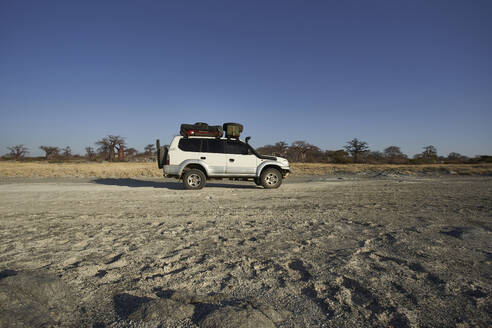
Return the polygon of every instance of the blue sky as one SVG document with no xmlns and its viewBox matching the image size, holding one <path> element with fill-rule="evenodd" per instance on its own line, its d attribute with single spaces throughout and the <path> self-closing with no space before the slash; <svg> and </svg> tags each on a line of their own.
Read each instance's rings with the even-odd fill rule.
<svg viewBox="0 0 492 328">
<path fill-rule="evenodd" d="M 83 153 L 83 149 L 108 134 L 123 135 L 130 146 L 140 149 L 157 138 L 167 143 L 178 131 L 180 123 L 208 122 L 214 124 L 232 121 L 245 124 L 244 135 L 252 135 L 252 145 L 258 146 L 282 140 L 287 141 L 305 140 L 324 149 L 339 149 L 354 136 L 367 142 L 374 151 L 396 144 L 409 156 L 422 151 L 423 146 L 433 144 L 442 156 L 454 151 L 470 156 L 492 153 L 492 18 L 492 1 L 469 0 L 417 1 L 366 1 L 48 1 L 0 0 L 0 154 L 7 152 L 6 146 L 23 143 L 30 148 L 33 155 L 41 154 L 40 145 L 71 146 L 74 152 Z"/>
</svg>

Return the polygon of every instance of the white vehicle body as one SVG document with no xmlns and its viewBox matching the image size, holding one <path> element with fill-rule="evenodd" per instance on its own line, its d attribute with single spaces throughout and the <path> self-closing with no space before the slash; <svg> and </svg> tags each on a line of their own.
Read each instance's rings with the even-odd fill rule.
<svg viewBox="0 0 492 328">
<path fill-rule="evenodd" d="M 208 137 L 191 137 L 175 136 L 171 142 L 165 158 L 163 158 L 163 170 L 165 176 L 180 178 L 187 169 L 194 168 L 201 169 L 205 174 L 207 178 L 260 178 L 262 171 L 266 168 L 276 168 L 285 178 L 290 172 L 290 168 L 288 160 L 280 157 L 264 156 L 257 153 L 251 146 L 237 139 L 218 138 Z"/>
</svg>

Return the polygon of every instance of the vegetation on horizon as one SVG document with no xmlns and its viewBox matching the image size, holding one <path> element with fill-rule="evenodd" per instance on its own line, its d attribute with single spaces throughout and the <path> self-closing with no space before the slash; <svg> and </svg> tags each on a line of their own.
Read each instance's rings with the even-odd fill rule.
<svg viewBox="0 0 492 328">
<path fill-rule="evenodd" d="M 436 147 L 431 145 L 423 147 L 422 153 L 417 154 L 410 158 L 397 146 L 389 146 L 382 151 L 372 151 L 367 142 L 354 138 L 346 143 L 343 149 L 333 150 L 323 150 L 316 146 L 304 141 L 293 141 L 290 146 L 282 140 L 272 145 L 266 145 L 257 149 L 261 154 L 285 157 L 291 162 L 324 163 L 344 164 L 353 163 L 384 164 L 434 164 L 438 163 L 471 164 L 487 162 L 492 162 L 492 156 L 483 155 L 471 158 L 455 152 L 449 153 L 447 157 L 438 156 Z M 129 161 L 148 160 L 155 155 L 156 149 L 154 144 L 149 144 L 144 147 L 144 152 L 139 152 L 136 148 L 128 147 L 124 137 L 117 135 L 109 135 L 93 143 L 96 149 L 90 146 L 85 148 L 86 153 L 82 155 L 73 154 L 69 145 L 63 148 L 55 146 L 40 146 L 39 148 L 45 152 L 45 157 L 26 157 L 30 150 L 22 145 L 7 147 L 10 152 L 2 157 L 2 159 L 27 160 L 46 160 L 54 162 L 77 161 L 117 161 L 122 162 Z"/>
<path fill-rule="evenodd" d="M 295 141 L 289 146 L 285 141 L 280 141 L 272 145 L 267 145 L 256 149 L 261 153 L 267 155 L 278 156 L 287 158 L 290 162 L 325 163 L 343 164 L 354 163 L 379 164 L 435 164 L 440 163 L 463 164 L 471 164 L 483 162 L 492 162 L 492 156 L 483 155 L 472 158 L 465 156 L 455 152 L 451 152 L 447 157 L 442 156 L 438 156 L 436 147 L 431 145 L 423 147 L 423 152 L 415 155 L 411 158 L 404 154 L 398 146 L 390 146 L 384 149 L 383 152 L 370 150 L 368 143 L 355 138 L 347 142 L 343 149 L 335 150 L 322 150 L 318 147 L 304 141 Z"/>
</svg>

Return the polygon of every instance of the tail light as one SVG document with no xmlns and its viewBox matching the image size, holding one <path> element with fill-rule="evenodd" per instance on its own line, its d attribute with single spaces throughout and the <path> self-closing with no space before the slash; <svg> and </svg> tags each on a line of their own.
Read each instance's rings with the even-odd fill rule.
<svg viewBox="0 0 492 328">
<path fill-rule="evenodd" d="M 166 161 L 165 160 L 165 165 L 170 165 L 170 159 L 169 152 L 167 152 Z"/>
</svg>

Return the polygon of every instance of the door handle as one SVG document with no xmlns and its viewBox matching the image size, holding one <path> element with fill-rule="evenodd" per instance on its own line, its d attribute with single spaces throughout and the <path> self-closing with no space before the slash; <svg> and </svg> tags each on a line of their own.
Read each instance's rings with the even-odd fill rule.
<svg viewBox="0 0 492 328">
<path fill-rule="evenodd" d="M 235 160 L 231 158 L 232 159 L 229 159 L 230 162 L 234 162 Z"/>
<path fill-rule="evenodd" d="M 200 159 L 205 160 L 207 158 L 205 157 L 200 157 Z"/>
</svg>

